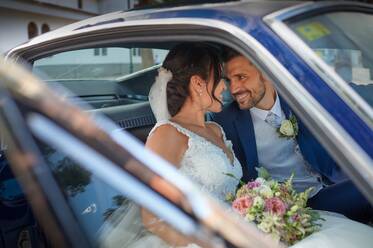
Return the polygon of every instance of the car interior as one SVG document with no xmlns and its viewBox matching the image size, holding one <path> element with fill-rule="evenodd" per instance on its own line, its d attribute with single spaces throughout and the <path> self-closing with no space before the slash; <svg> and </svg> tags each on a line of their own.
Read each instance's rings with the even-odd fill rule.
<svg viewBox="0 0 373 248">
<path fill-rule="evenodd" d="M 148 134 L 156 122 L 148 101 L 148 94 L 157 74 L 162 61 L 156 61 L 158 48 L 164 53 L 158 57 L 164 58 L 168 50 L 177 43 L 171 42 L 172 43 L 128 44 L 109 46 L 105 47 L 110 55 L 111 50 L 120 47 L 128 50 L 151 50 L 153 58 L 149 67 L 143 68 L 140 62 L 136 65 L 127 65 L 128 61 L 122 60 L 123 66 L 138 68 L 126 75 L 126 74 L 104 79 L 87 78 L 79 75 L 75 78 L 65 79 L 59 77 L 65 72 L 58 71 L 58 66 L 62 70 L 66 69 L 59 63 L 54 66 L 52 65 L 40 65 L 37 60 L 33 60 L 33 72 L 42 77 L 49 86 L 57 88 L 61 86 L 71 92 L 73 97 L 82 100 L 90 106 L 88 111 L 97 114 L 101 113 L 113 120 L 119 127 L 129 132 L 145 144 Z M 100 64 L 95 65 L 95 68 L 89 68 L 92 70 L 96 70 L 101 67 L 105 69 L 107 65 L 105 61 Z M 228 91 L 224 93 L 224 102 L 227 103 L 231 101 L 231 97 Z M 217 44 L 210 44 L 216 49 L 222 49 Z M 93 50 L 98 48 L 85 48 L 84 50 Z M 77 70 L 81 69 L 82 65 L 77 65 Z M 68 57 L 68 51 L 63 56 Z M 45 58 L 55 58 L 57 55 Z M 59 78 L 54 78 L 57 73 Z"/>
</svg>

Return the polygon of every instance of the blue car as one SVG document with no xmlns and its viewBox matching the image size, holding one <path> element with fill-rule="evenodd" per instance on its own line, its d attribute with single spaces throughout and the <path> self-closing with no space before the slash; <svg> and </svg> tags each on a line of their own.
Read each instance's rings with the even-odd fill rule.
<svg viewBox="0 0 373 248">
<path fill-rule="evenodd" d="M 353 2 L 242 1 L 166 8 L 142 9 L 124 12 L 120 11 L 84 20 L 41 35 L 9 51 L 6 58 L 24 64 L 42 83 L 26 72 L 10 69 L 0 71 L 0 124 L 1 130 L 0 205 L 0 247 L 14 247 L 21 244 L 36 246 L 101 247 L 131 247 L 125 242 L 133 237 L 125 232 L 126 225 L 136 225 L 127 218 L 134 204 L 149 210 L 172 226 L 178 232 L 193 238 L 206 247 L 278 247 L 283 245 L 269 241 L 252 225 L 238 222 L 219 208 L 169 165 L 144 149 L 143 144 L 156 121 L 149 105 L 148 94 L 161 63 L 171 48 L 181 42 L 204 42 L 220 52 L 226 47 L 235 49 L 250 59 L 275 85 L 277 91 L 369 202 L 373 202 L 373 5 Z M 182 195 L 182 202 L 175 202 L 172 197 L 160 191 L 149 178 L 157 178 Z M 218 221 L 210 223 L 203 211 L 226 223 L 223 228 Z M 232 101 L 230 94 L 225 92 L 224 103 Z M 137 166 L 122 166 L 129 163 Z"/>
</svg>

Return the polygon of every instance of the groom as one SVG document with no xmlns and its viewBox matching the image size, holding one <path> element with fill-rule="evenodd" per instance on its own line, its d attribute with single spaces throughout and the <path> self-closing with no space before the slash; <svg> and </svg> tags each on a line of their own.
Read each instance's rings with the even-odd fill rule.
<svg viewBox="0 0 373 248">
<path fill-rule="evenodd" d="M 243 166 L 243 180 L 246 181 L 257 178 L 255 167 L 264 166 L 275 180 L 285 181 L 294 171 L 295 175 L 293 181 L 295 189 L 302 191 L 310 187 L 314 188 L 310 195 L 309 206 L 316 209 L 332 211 L 341 213 L 352 219 L 365 222 L 373 216 L 372 207 L 341 170 L 338 166 L 302 123 L 295 117 L 286 103 L 277 93 L 272 83 L 264 77 L 262 73 L 245 57 L 233 50 L 229 49 L 225 52 L 224 57 L 226 76 L 230 83 L 229 88 L 235 101 L 224 108 L 223 112 L 212 114 L 211 118 L 222 126 L 228 138 L 232 141 L 235 154 Z M 287 121 L 287 126 L 280 127 L 284 134 L 277 133 L 283 120 L 296 119 L 299 129 L 296 133 L 291 122 Z"/>
</svg>

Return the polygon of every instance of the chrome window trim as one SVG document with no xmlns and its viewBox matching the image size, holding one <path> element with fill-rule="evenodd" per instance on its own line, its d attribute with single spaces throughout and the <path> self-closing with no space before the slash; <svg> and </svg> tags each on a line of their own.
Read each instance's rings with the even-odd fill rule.
<svg viewBox="0 0 373 248">
<path fill-rule="evenodd" d="M 297 114 L 304 117 L 304 121 L 307 126 L 323 144 L 333 157 L 341 166 L 348 173 L 352 174 L 354 182 L 373 204 L 373 180 L 372 159 L 351 137 L 339 124 L 303 87 L 272 54 L 253 37 L 239 28 L 233 25 L 222 21 L 200 18 L 165 18 L 163 19 L 153 19 L 130 21 L 122 23 L 117 23 L 88 28 L 79 32 L 79 37 L 85 34 L 94 33 L 97 35 L 97 31 L 104 29 L 108 29 L 119 32 L 123 35 L 123 32 L 130 31 L 134 28 L 142 30 L 142 37 L 138 31 L 134 36 L 126 37 L 122 37 L 120 41 L 180 41 L 181 34 L 172 35 L 174 30 L 181 30 L 184 32 L 193 28 L 207 29 L 211 33 L 205 32 L 203 34 L 191 35 L 183 35 L 191 41 L 201 41 L 201 39 L 216 42 L 230 46 L 234 48 L 260 63 L 260 67 L 270 74 L 271 78 L 278 79 L 281 83 L 274 81 L 279 92 L 288 100 L 289 104 Z M 162 30 L 166 29 L 170 34 L 166 38 L 162 37 L 151 37 L 145 32 L 150 31 L 154 32 L 157 28 Z M 8 56 L 16 52 L 20 49 L 14 49 Z M 19 48 L 26 48 L 27 44 Z M 65 37 L 68 38 L 76 34 Z M 99 44 L 96 40 L 95 45 Z M 228 33 L 231 37 L 227 36 Z"/>
<path fill-rule="evenodd" d="M 290 47 L 324 80 L 357 114 L 373 129 L 373 108 L 329 66 L 319 57 L 315 54 L 311 48 L 292 30 L 284 23 L 285 20 L 292 17 L 303 14 L 316 9 L 337 6 L 345 6 L 368 7 L 373 10 L 372 6 L 367 4 L 346 2 L 347 3 L 319 3 L 306 4 L 275 12 L 264 17 L 263 20 L 286 44 Z M 332 10 L 328 12 L 336 12 Z"/>
</svg>

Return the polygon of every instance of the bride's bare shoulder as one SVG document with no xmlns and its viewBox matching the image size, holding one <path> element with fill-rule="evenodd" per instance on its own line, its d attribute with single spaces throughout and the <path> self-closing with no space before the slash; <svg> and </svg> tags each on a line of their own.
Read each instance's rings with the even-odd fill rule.
<svg viewBox="0 0 373 248">
<path fill-rule="evenodd" d="M 146 142 L 146 147 L 152 150 L 157 153 L 163 157 L 167 160 L 174 164 L 178 164 L 180 162 L 183 155 L 188 147 L 188 137 L 178 131 L 173 125 L 169 124 L 164 124 L 159 126 L 154 130 L 152 132 L 149 136 Z"/>
<path fill-rule="evenodd" d="M 148 140 L 158 140 L 160 139 L 165 141 L 178 142 L 182 142 L 186 140 L 187 141 L 188 140 L 187 136 L 182 133 L 174 126 L 168 123 L 167 123 L 160 125 L 154 129 L 150 135 L 149 134 Z"/>
</svg>

